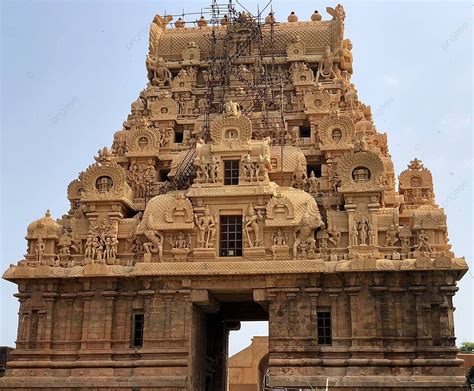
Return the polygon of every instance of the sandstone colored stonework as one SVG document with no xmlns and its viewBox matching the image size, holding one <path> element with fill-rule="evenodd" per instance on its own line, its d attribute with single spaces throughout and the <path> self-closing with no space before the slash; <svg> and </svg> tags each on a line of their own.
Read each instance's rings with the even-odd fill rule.
<svg viewBox="0 0 474 391">
<path fill-rule="evenodd" d="M 386 136 L 376 130 L 370 107 L 360 102 L 352 80 L 352 42 L 344 36 L 345 11 L 341 5 L 326 9 L 332 19 L 323 21 L 317 12 L 304 22 L 293 12 L 286 22 L 277 22 L 272 14 L 261 23 L 249 14 L 232 11 L 220 21 L 201 18 L 193 28 L 180 19 L 170 28 L 171 17 L 154 16 L 146 65 L 149 83 L 133 104 L 122 129 L 115 133 L 111 148 L 100 149 L 94 161 L 67 187 L 70 211 L 58 219 L 50 211 L 27 227 L 27 250 L 23 259 L 8 269 L 2 277 L 17 284 L 20 304 L 17 342 L 5 376 L 0 381 L 1 389 L 225 390 L 227 381 L 227 342 L 229 332 L 245 320 L 269 320 L 267 382 L 273 387 L 322 387 L 329 377 L 332 390 L 451 390 L 464 388 L 464 375 L 455 345 L 452 298 L 458 281 L 467 271 L 466 261 L 451 253 L 444 210 L 436 204 L 431 172 L 415 158 L 399 176 L 398 191 Z"/>
</svg>

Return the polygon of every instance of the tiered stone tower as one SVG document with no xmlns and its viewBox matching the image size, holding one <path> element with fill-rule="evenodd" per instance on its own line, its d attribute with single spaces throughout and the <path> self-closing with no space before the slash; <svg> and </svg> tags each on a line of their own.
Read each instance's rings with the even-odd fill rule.
<svg viewBox="0 0 474 391">
<path fill-rule="evenodd" d="M 372 120 L 370 107 L 360 102 L 351 80 L 352 68 L 351 41 L 343 38 L 345 13 L 342 6 L 326 9 L 333 19 L 324 21 L 316 11 L 309 21 L 300 22 L 294 12 L 282 23 L 270 15 L 263 21 L 233 9 L 218 23 L 201 18 L 195 27 L 186 27 L 182 18 L 169 27 L 172 18 L 156 16 L 150 28 L 150 52 L 146 61 L 149 83 L 136 100 L 122 130 L 115 133 L 111 149 L 105 148 L 66 190 L 72 209 L 58 220 L 49 213 L 27 226 L 28 253 L 2 277 L 17 284 L 20 304 L 17 345 L 0 386 L 9 389 L 197 390 L 216 391 L 226 389 L 228 333 L 244 320 L 269 320 L 269 355 L 261 366 L 269 387 L 322 387 L 329 377 L 330 390 L 450 390 L 463 388 L 464 378 L 456 356 L 452 298 L 468 265 L 449 250 L 445 212 L 435 202 L 431 173 L 415 158 L 400 175 L 398 192 L 386 135 L 378 132 Z"/>
</svg>

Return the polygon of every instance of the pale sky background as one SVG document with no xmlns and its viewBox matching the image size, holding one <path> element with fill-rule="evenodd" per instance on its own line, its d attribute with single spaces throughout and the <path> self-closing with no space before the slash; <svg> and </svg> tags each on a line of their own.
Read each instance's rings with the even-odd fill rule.
<svg viewBox="0 0 474 391">
<path fill-rule="evenodd" d="M 146 86 L 145 58 L 148 44 L 148 27 L 155 13 L 195 12 L 208 5 L 209 0 L 195 1 L 34 1 L 2 1 L 1 52 L 1 217 L 0 268 L 3 272 L 10 263 L 16 263 L 26 251 L 25 237 L 28 223 L 43 216 L 48 207 L 56 218 L 68 210 L 67 185 L 93 161 L 93 156 L 101 146 L 111 146 L 114 131 L 119 130 L 139 92 Z M 437 201 L 447 212 L 450 239 L 455 253 L 473 266 L 473 232 L 472 45 L 472 6 L 470 2 L 346 2 L 346 37 L 353 41 L 354 71 L 353 81 L 363 102 L 371 105 L 378 131 L 388 132 L 390 149 L 398 175 L 414 157 L 420 158 L 433 174 Z M 474 271 L 474 269 L 459 282 L 460 291 L 455 297 L 455 320 L 458 343 L 474 339 L 473 315 Z M 15 346 L 18 304 L 14 296 L 16 285 L 2 280 L 0 284 L 0 345 Z M 335 7 L 336 2 L 274 0 L 272 5 L 280 22 L 294 9 L 301 20 L 308 20 L 312 12 L 317 8 L 326 20 L 325 6 Z M 266 335 L 266 323 L 243 324 L 241 332 L 232 332 L 230 352 L 234 353 L 248 345 L 252 335 Z M 244 1 L 251 12 L 256 10 L 256 2 Z"/>
</svg>

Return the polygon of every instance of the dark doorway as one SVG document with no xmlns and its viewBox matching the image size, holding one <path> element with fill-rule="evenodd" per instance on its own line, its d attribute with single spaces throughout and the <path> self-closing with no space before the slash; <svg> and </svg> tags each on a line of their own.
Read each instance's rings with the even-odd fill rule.
<svg viewBox="0 0 474 391">
<path fill-rule="evenodd" d="M 228 355 L 229 331 L 240 329 L 240 321 L 268 321 L 268 313 L 257 303 L 253 301 L 252 293 L 218 293 L 214 292 L 212 296 L 214 301 L 211 309 L 197 309 L 207 313 L 202 313 L 202 328 L 201 335 L 196 337 L 197 351 L 199 351 L 199 344 L 203 343 L 201 353 L 205 356 L 201 358 L 196 357 L 196 366 L 202 364 L 203 381 L 205 391 L 227 391 Z"/>
</svg>

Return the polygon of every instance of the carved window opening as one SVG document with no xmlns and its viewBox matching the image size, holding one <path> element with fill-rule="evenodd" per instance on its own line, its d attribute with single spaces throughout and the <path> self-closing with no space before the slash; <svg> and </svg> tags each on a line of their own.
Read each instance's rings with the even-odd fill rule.
<svg viewBox="0 0 474 391">
<path fill-rule="evenodd" d="M 184 130 L 182 129 L 175 129 L 174 134 L 174 143 L 179 144 L 183 143 L 184 135 Z"/>
<path fill-rule="evenodd" d="M 225 132 L 225 136 L 223 136 L 227 139 L 237 139 L 239 135 L 237 129 L 227 129 Z"/>
<path fill-rule="evenodd" d="M 168 180 L 168 175 L 170 172 L 170 170 L 168 169 L 162 169 L 158 171 L 158 181 L 160 182 L 164 182 Z"/>
<path fill-rule="evenodd" d="M 138 312 L 133 314 L 132 335 L 131 347 L 143 347 L 144 324 L 144 315 L 142 312 Z"/>
<path fill-rule="evenodd" d="M 321 164 L 317 163 L 310 163 L 312 164 L 307 164 L 307 172 L 308 178 L 311 174 L 311 172 L 314 172 L 315 176 L 319 178 L 320 176 L 321 178 Z"/>
<path fill-rule="evenodd" d="M 31 313 L 30 321 L 29 340 L 29 349 L 36 349 L 36 344 L 38 333 L 38 310 L 32 310 Z"/>
<path fill-rule="evenodd" d="M 236 216 L 220 216 L 220 256 L 225 257 L 229 257 L 242 256 L 242 218 L 241 214 Z"/>
<path fill-rule="evenodd" d="M 317 321 L 318 343 L 320 345 L 332 345 L 332 332 L 331 315 L 331 311 L 317 311 Z"/>
<path fill-rule="evenodd" d="M 365 167 L 360 166 L 355 168 L 352 173 L 352 177 L 355 182 L 360 183 L 368 182 L 369 181 L 371 177 L 371 173 L 369 169 Z"/>
<path fill-rule="evenodd" d="M 111 177 L 107 176 L 100 176 L 96 181 L 96 189 L 101 193 L 107 193 L 111 189 L 113 185 L 113 181 Z"/>
<path fill-rule="evenodd" d="M 332 131 L 331 135 L 333 140 L 337 143 L 338 142 L 342 139 L 342 130 L 338 128 L 334 128 Z"/>
<path fill-rule="evenodd" d="M 240 161 L 238 160 L 227 160 L 225 161 L 224 162 L 224 185 L 238 185 L 239 181 Z"/>
<path fill-rule="evenodd" d="M 311 136 L 311 128 L 308 124 L 304 125 L 299 127 L 299 137 L 302 138 L 310 138 Z"/>
<path fill-rule="evenodd" d="M 138 145 L 141 150 L 145 149 L 149 142 L 148 138 L 144 136 L 141 136 L 138 141 Z"/>
</svg>

